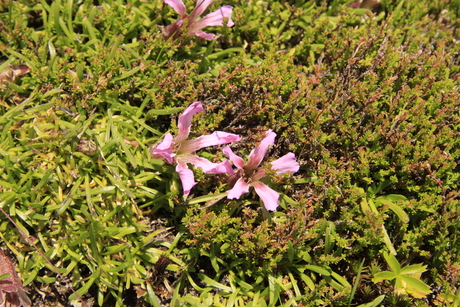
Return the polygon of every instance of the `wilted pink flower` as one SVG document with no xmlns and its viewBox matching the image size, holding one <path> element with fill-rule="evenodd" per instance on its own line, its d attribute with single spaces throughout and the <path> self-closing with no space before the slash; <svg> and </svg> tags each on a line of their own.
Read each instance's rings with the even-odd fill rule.
<svg viewBox="0 0 460 307">
<path fill-rule="evenodd" d="M 229 28 L 235 24 L 231 19 L 231 15 L 233 7 L 229 5 L 225 5 L 213 12 L 198 20 L 199 17 L 214 0 L 197 0 L 195 7 L 190 15 L 186 15 L 186 8 L 182 0 L 164 0 L 164 2 L 172 7 L 176 12 L 180 14 L 180 20 L 164 28 L 163 31 L 164 35 L 168 38 L 172 36 L 176 38 L 180 35 L 185 22 L 186 29 L 190 36 L 196 35 L 203 38 L 212 40 L 216 39 L 221 35 L 216 35 L 213 33 L 206 33 L 200 30 L 208 26 L 222 26 L 224 18 L 228 18 L 227 25 Z"/>
<path fill-rule="evenodd" d="M 178 127 L 179 133 L 175 138 L 168 132 L 161 143 L 150 149 L 152 157 L 156 158 L 160 157 L 165 159 L 169 164 L 177 164 L 176 169 L 181 180 L 184 192 L 187 197 L 191 189 L 196 184 L 192 170 L 188 169 L 187 162 L 197 167 L 202 168 L 205 173 L 210 174 L 218 174 L 232 172 L 231 166 L 227 160 L 221 163 L 214 163 L 204 158 L 199 157 L 194 153 L 198 150 L 205 147 L 226 144 L 240 140 L 240 136 L 226 132 L 216 131 L 210 135 L 201 136 L 192 140 L 188 140 L 192 118 L 195 113 L 203 112 L 203 108 L 201 102 L 195 102 L 187 108 L 182 115 L 179 116 L 178 123 Z"/>
<path fill-rule="evenodd" d="M 263 202 L 267 210 L 274 211 L 279 206 L 278 202 L 279 194 L 259 180 L 266 176 L 265 168 L 259 166 L 267 152 L 270 145 L 274 144 L 274 140 L 277 134 L 268 129 L 266 136 L 261 142 L 259 146 L 252 150 L 249 156 L 248 162 L 245 164 L 243 159 L 233 153 L 228 145 L 223 150 L 224 154 L 228 157 L 238 169 L 237 173 L 230 173 L 236 181 L 232 189 L 228 190 L 228 199 L 239 199 L 242 194 L 249 192 L 249 187 L 252 186 Z M 293 153 L 289 153 L 270 163 L 272 165 L 271 169 L 276 171 L 276 174 L 282 174 L 288 172 L 294 173 L 298 171 L 300 166 Z"/>
<path fill-rule="evenodd" d="M 8 302 L 12 307 L 20 307 L 18 306 L 28 307 L 32 306 L 27 294 L 26 295 L 27 290 L 23 287 L 22 283 L 17 274 L 15 270 L 12 262 L 10 258 L 0 249 L 0 275 L 9 274 L 6 278 L 0 280 L 0 306 L 6 306 Z"/>
</svg>

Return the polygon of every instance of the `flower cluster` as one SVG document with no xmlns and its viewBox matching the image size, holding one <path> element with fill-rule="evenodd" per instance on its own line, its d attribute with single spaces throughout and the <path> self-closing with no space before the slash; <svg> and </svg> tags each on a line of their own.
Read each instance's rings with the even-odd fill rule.
<svg viewBox="0 0 460 307">
<path fill-rule="evenodd" d="M 176 38 L 180 36 L 185 29 L 189 36 L 198 36 L 205 39 L 213 40 L 217 39 L 220 35 L 216 35 L 213 33 L 206 33 L 200 30 L 208 26 L 222 26 L 225 18 L 227 21 L 227 26 L 230 27 L 234 25 L 233 21 L 231 20 L 231 16 L 233 7 L 229 5 L 225 5 L 213 12 L 200 19 L 199 18 L 200 16 L 214 0 L 197 0 L 195 7 L 191 13 L 187 16 L 185 5 L 182 0 L 164 0 L 164 2 L 172 7 L 180 16 L 180 20 L 172 24 L 167 26 L 163 29 L 163 33 L 166 38 L 170 38 L 171 37 Z"/>
<path fill-rule="evenodd" d="M 204 158 L 198 157 L 195 152 L 200 149 L 206 147 L 226 144 L 239 141 L 241 136 L 229 133 L 217 131 L 210 135 L 202 136 L 189 141 L 188 137 L 190 132 L 191 120 L 194 114 L 204 111 L 201 102 L 195 102 L 189 106 L 181 116 L 179 116 L 178 125 L 179 134 L 174 138 L 170 133 L 166 134 L 163 141 L 155 147 L 150 148 L 152 157 L 161 157 L 171 164 L 177 164 L 176 169 L 181 180 L 184 192 L 186 196 L 190 193 L 191 188 L 196 184 L 193 172 L 187 166 L 188 163 L 200 168 L 207 174 L 219 174 L 231 171 L 231 167 L 227 160 L 219 164 L 214 163 Z"/>
<path fill-rule="evenodd" d="M 222 151 L 237 168 L 235 172 L 227 159 L 217 164 L 196 155 L 196 151 L 205 147 L 227 144 L 239 141 L 241 136 L 220 131 L 216 131 L 210 135 L 201 136 L 195 139 L 189 140 L 191 122 L 193 115 L 204 111 L 201 102 L 194 102 L 178 118 L 178 135 L 174 138 L 169 132 L 158 145 L 151 147 L 151 156 L 155 158 L 161 158 L 172 164 L 176 164 L 176 169 L 181 180 L 185 196 L 189 195 L 191 188 L 196 184 L 193 171 L 188 168 L 187 163 L 200 168 L 207 174 L 221 174 L 226 173 L 231 176 L 229 181 L 234 184 L 227 194 L 228 199 L 239 199 L 241 195 L 249 192 L 249 188 L 253 187 L 263 202 L 267 210 L 274 211 L 278 206 L 279 194 L 260 180 L 267 176 L 265 168 L 260 165 L 270 147 L 274 142 L 276 135 L 272 130 L 268 130 L 265 137 L 261 142 L 259 146 L 252 150 L 246 163 L 227 146 Z M 279 174 L 289 172 L 294 173 L 298 171 L 300 166 L 293 153 L 289 153 L 274 161 L 270 162 L 272 170 Z"/>
<path fill-rule="evenodd" d="M 236 182 L 231 190 L 228 191 L 228 199 L 239 199 L 242 194 L 249 192 L 249 187 L 253 186 L 256 192 L 262 200 L 267 210 L 275 211 L 278 206 L 278 202 L 279 194 L 260 181 L 260 180 L 266 176 L 266 172 L 265 168 L 259 166 L 266 154 L 270 145 L 274 144 L 274 140 L 276 135 L 272 130 L 268 130 L 265 137 L 261 142 L 259 146 L 252 150 L 248 158 L 248 162 L 246 164 L 242 158 L 234 154 L 230 147 L 226 146 L 223 150 L 224 154 L 229 158 L 238 169 L 236 173 L 232 171 L 231 175 Z M 272 165 L 271 169 L 276 171 L 277 175 L 289 172 L 294 173 L 298 171 L 300 166 L 293 153 L 288 153 L 282 157 L 269 163 Z"/>
</svg>

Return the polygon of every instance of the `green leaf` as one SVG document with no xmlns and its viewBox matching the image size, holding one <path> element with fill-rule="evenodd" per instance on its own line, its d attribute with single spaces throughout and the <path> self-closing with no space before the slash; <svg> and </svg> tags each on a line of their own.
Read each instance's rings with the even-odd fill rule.
<svg viewBox="0 0 460 307">
<path fill-rule="evenodd" d="M 388 206 L 399 218 L 403 223 L 408 223 L 409 221 L 410 220 L 408 215 L 407 214 L 402 208 L 392 201 L 384 198 L 382 197 L 380 197 L 376 199 L 376 201 L 377 203 L 384 204 Z"/>
<path fill-rule="evenodd" d="M 372 302 L 359 305 L 358 307 L 378 307 L 385 297 L 385 295 L 380 295 L 372 301 Z"/>
<path fill-rule="evenodd" d="M 332 274 L 329 271 L 321 267 L 314 265 L 305 265 L 301 267 L 303 268 L 312 271 L 325 276 L 329 276 Z"/>
<path fill-rule="evenodd" d="M 394 255 L 384 252 L 383 255 L 391 270 L 397 274 L 399 274 L 401 269 L 401 267 L 398 261 Z"/>
<path fill-rule="evenodd" d="M 119 81 L 130 77 L 137 73 L 139 70 L 140 72 L 141 67 L 135 67 L 129 71 L 126 72 L 119 76 L 112 79 L 111 81 L 114 83 L 118 82 Z"/>
<path fill-rule="evenodd" d="M 428 294 L 431 293 L 431 289 L 429 285 L 425 284 L 424 282 L 417 278 L 410 276 L 404 275 L 400 275 L 400 277 L 403 281 L 407 283 L 408 287 L 418 291 L 424 293 Z M 406 288 L 406 290 L 410 293 L 409 289 Z"/>
<path fill-rule="evenodd" d="M 84 286 L 77 290 L 78 295 L 82 296 L 87 293 L 89 289 L 96 280 L 97 279 L 98 279 L 100 275 L 100 271 L 98 268 L 91 276 L 88 281 L 84 284 Z M 77 298 L 76 294 L 74 292 L 71 296 L 70 294 L 69 300 L 76 300 Z"/>
<path fill-rule="evenodd" d="M 2 280 L 10 276 L 12 274 L 8 273 L 6 273 L 1 275 L 0 276 L 0 280 Z"/>
<path fill-rule="evenodd" d="M 359 266 L 357 275 L 355 281 L 351 290 L 350 297 L 349 296 L 348 306 L 350 306 L 354 297 L 355 294 L 358 286 L 360 282 L 363 265 L 365 261 L 365 259 L 363 259 L 360 264 Z"/>
<path fill-rule="evenodd" d="M 198 274 L 198 277 L 209 286 L 213 286 L 214 288 L 218 288 L 228 292 L 232 292 L 232 288 L 231 288 L 216 281 L 203 274 Z"/>
<path fill-rule="evenodd" d="M 414 264 L 416 265 L 412 265 L 404 267 L 401 269 L 400 274 L 410 275 L 411 274 L 418 274 L 422 273 L 426 271 L 426 266 L 422 264 Z"/>
<path fill-rule="evenodd" d="M 396 273 L 387 271 L 383 271 L 383 272 L 376 273 L 372 279 L 373 282 L 376 283 L 380 282 L 384 280 L 392 280 L 398 276 Z"/>
<path fill-rule="evenodd" d="M 311 278 L 307 275 L 303 273 L 300 273 L 300 276 L 302 280 L 303 280 L 310 290 L 314 291 L 315 289 L 315 284 Z"/>
<path fill-rule="evenodd" d="M 379 214 L 378 210 L 377 209 L 373 200 L 372 199 L 368 199 L 368 203 L 371 211 L 375 214 Z"/>
<path fill-rule="evenodd" d="M 188 204 L 195 204 L 205 202 L 214 201 L 219 200 L 227 196 L 227 195 L 226 191 L 225 193 L 214 194 L 197 197 L 189 201 Z"/>
<path fill-rule="evenodd" d="M 371 209 L 370 208 L 366 198 L 363 198 L 361 201 L 360 206 L 361 204 L 361 209 L 364 214 L 367 214 L 371 213 Z"/>
<path fill-rule="evenodd" d="M 331 276 L 335 279 L 345 288 L 351 289 L 352 287 L 350 283 L 343 277 L 335 272 L 333 272 L 332 271 Z"/>
<path fill-rule="evenodd" d="M 160 109 L 153 109 L 148 111 L 146 115 L 146 118 L 151 118 L 160 115 L 169 115 L 176 114 L 183 110 L 185 108 L 179 107 L 178 108 Z"/>
<path fill-rule="evenodd" d="M 382 225 L 382 228 L 383 240 L 392 255 L 396 255 L 397 253 L 392 243 L 384 225 Z M 399 269 L 400 268 L 399 266 L 399 262 L 398 265 Z M 395 257 L 394 259 L 396 259 Z"/>
</svg>

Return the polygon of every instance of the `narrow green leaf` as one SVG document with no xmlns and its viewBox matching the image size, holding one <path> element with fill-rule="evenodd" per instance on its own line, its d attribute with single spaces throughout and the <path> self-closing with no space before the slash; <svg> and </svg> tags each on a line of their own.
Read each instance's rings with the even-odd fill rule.
<svg viewBox="0 0 460 307">
<path fill-rule="evenodd" d="M 135 67 L 129 71 L 126 72 L 119 76 L 112 79 L 112 82 L 117 82 L 119 81 L 130 77 L 137 73 L 141 69 L 138 65 L 137 67 Z"/>
<path fill-rule="evenodd" d="M 6 121 L 4 122 L 9 122 L 12 117 L 13 119 L 17 115 L 21 114 L 21 110 L 27 106 L 34 103 L 33 99 L 25 99 L 23 102 L 18 105 L 11 108 L 5 113 L 0 118 L 0 122 Z M 5 131 L 1 131 L 6 133 L 9 130 L 3 130 Z"/>
<path fill-rule="evenodd" d="M 410 219 L 406 212 L 399 206 L 397 204 L 390 200 L 383 198 L 380 197 L 376 199 L 376 202 L 379 203 L 387 205 L 399 218 L 403 223 L 408 223 Z"/>
<path fill-rule="evenodd" d="M 386 295 L 380 295 L 372 301 L 372 302 L 359 305 L 358 307 L 376 307 L 380 306 L 380 303 L 384 300 L 385 296 Z"/>
<path fill-rule="evenodd" d="M 318 180 L 318 177 L 310 177 L 306 178 L 301 178 L 294 180 L 294 184 L 302 184 L 314 182 Z"/>
<path fill-rule="evenodd" d="M 363 259 L 360 264 L 358 268 L 358 273 L 355 279 L 355 281 L 352 288 L 349 299 L 348 304 L 348 306 L 350 306 L 356 292 L 358 286 L 360 282 L 363 266 L 365 259 Z"/>
<path fill-rule="evenodd" d="M 51 39 L 50 41 L 49 39 L 48 43 L 48 47 L 50 62 L 48 63 L 52 63 L 53 62 L 55 58 L 57 53 L 54 45 Z"/>
<path fill-rule="evenodd" d="M 83 24 L 85 31 L 86 29 L 91 39 L 92 42 L 97 41 L 99 40 L 97 36 L 96 32 L 98 32 L 93 26 L 91 22 L 90 23 L 87 17 L 84 17 L 82 21 L 82 26 Z M 87 45 L 91 42 L 89 42 L 85 44 Z"/>
<path fill-rule="evenodd" d="M 115 180 L 113 176 L 108 173 L 106 173 L 107 178 L 109 178 L 109 179 L 118 189 L 126 194 L 127 194 L 127 196 L 134 199 L 135 197 L 135 195 L 131 192 L 132 191 L 128 188 L 118 180 Z"/>
<path fill-rule="evenodd" d="M 32 70 L 36 70 L 36 68 L 33 61 L 32 61 L 28 58 L 23 55 L 12 49 L 9 48 L 5 50 L 15 57 L 20 59 L 25 62 L 30 69 Z"/>
<path fill-rule="evenodd" d="M 332 274 L 329 271 L 321 267 L 314 265 L 305 265 L 301 267 L 303 268 L 314 272 L 315 272 L 324 276 L 329 276 Z"/>
<path fill-rule="evenodd" d="M 94 272 L 91 276 L 91 277 L 81 288 L 76 291 L 78 294 L 78 295 L 82 296 L 87 293 L 89 289 L 99 276 L 100 275 L 100 271 L 98 268 L 98 270 Z M 76 294 L 74 292 L 71 296 L 70 294 L 69 300 L 76 300 L 77 298 Z"/>
<path fill-rule="evenodd" d="M 127 158 L 129 163 L 135 168 L 139 167 L 138 166 L 134 157 L 131 151 L 131 150 L 123 139 L 122 138 L 119 142 L 122 148 L 124 153 L 126 154 L 126 158 Z"/>
<path fill-rule="evenodd" d="M 1 275 L 0 276 L 0 280 L 2 280 L 10 276 L 12 274 L 8 273 L 6 273 Z"/>
<path fill-rule="evenodd" d="M 339 282 L 344 288 L 351 289 L 352 287 L 351 285 L 345 278 L 333 271 L 331 274 L 331 276 Z"/>
<path fill-rule="evenodd" d="M 333 222 L 329 221 L 328 223 L 327 221 L 327 227 L 325 233 L 325 242 L 324 246 L 325 254 L 329 254 L 332 249 L 334 245 L 333 235 L 335 234 L 335 226 Z"/>
<path fill-rule="evenodd" d="M 232 290 L 231 288 L 220 283 L 214 280 L 203 274 L 199 273 L 198 276 L 199 278 L 209 286 L 210 286 L 221 289 L 228 292 L 232 292 Z"/>
<path fill-rule="evenodd" d="M 196 290 L 200 292 L 206 291 L 205 290 L 205 289 L 198 286 L 188 272 L 186 272 L 186 274 L 187 278 L 190 283 L 191 286 Z"/>
<path fill-rule="evenodd" d="M 235 276 L 234 277 L 235 281 L 238 285 L 239 286 L 247 291 L 251 291 L 255 288 L 252 285 L 242 280 Z"/>
<path fill-rule="evenodd" d="M 114 194 L 115 192 L 116 187 L 114 186 L 106 186 L 108 187 L 103 187 L 95 189 L 90 189 L 89 192 L 90 195 L 110 194 Z M 83 194 L 83 191 L 82 193 L 79 194 Z"/>
<path fill-rule="evenodd" d="M 124 36 L 120 34 L 116 36 L 115 35 L 115 39 L 112 38 L 112 43 L 110 44 L 112 47 L 108 58 L 111 59 L 115 58 L 115 56 L 117 53 L 118 48 L 121 44 L 123 42 Z"/>
<path fill-rule="evenodd" d="M 189 201 L 188 204 L 194 204 L 211 201 L 219 200 L 227 196 L 227 193 L 220 193 L 218 194 L 205 195 L 203 196 L 197 197 Z"/>
<path fill-rule="evenodd" d="M 159 109 L 155 109 L 149 110 L 146 114 L 146 118 L 151 118 L 160 115 L 169 115 L 176 114 L 183 110 L 185 108 L 179 107 L 177 108 Z"/>
<path fill-rule="evenodd" d="M 300 272 L 300 277 L 308 287 L 310 290 L 314 291 L 315 289 L 315 284 L 312 279 L 308 275 L 301 273 Z"/>
<path fill-rule="evenodd" d="M 287 254 L 289 263 L 291 264 L 293 263 L 294 255 L 294 249 L 291 241 L 288 241 L 288 245 Z"/>
<path fill-rule="evenodd" d="M 391 254 L 396 255 L 397 253 L 392 243 L 384 225 L 382 225 L 382 229 L 383 239 L 384 242 L 388 248 Z M 399 262 L 398 265 L 399 267 Z"/>
<path fill-rule="evenodd" d="M 71 28 L 67 27 L 66 23 L 65 22 L 62 18 L 59 17 L 58 20 L 59 25 L 62 30 L 65 34 L 66 36 L 69 40 L 71 42 L 75 41 L 75 36 Z"/>
<path fill-rule="evenodd" d="M 48 110 L 54 106 L 56 104 L 53 102 L 48 102 L 50 103 L 43 104 L 30 108 L 24 111 L 28 114 L 33 114 L 38 113 L 43 111 Z"/>
<path fill-rule="evenodd" d="M 53 173 L 54 169 L 53 168 L 49 168 L 51 169 L 46 170 L 38 184 L 33 188 L 36 190 L 36 191 L 42 188 L 48 180 L 52 173 Z"/>
<path fill-rule="evenodd" d="M 147 125 L 144 121 L 137 118 L 133 116 L 131 119 L 140 125 L 144 128 L 153 133 L 154 135 L 161 136 L 164 134 L 160 132 L 159 131 L 154 129 Z"/>
<path fill-rule="evenodd" d="M 294 276 L 290 270 L 288 270 L 288 275 L 292 284 L 292 286 L 294 290 L 296 296 L 299 297 L 303 294 L 302 293 L 298 285 L 298 282 L 296 277 L 294 277 Z"/>
<path fill-rule="evenodd" d="M 377 209 L 373 200 L 372 199 L 368 199 L 369 209 L 370 207 L 371 212 L 375 214 L 379 214 L 378 210 Z"/>
<path fill-rule="evenodd" d="M 160 302 L 153 289 L 150 283 L 146 283 L 147 295 L 145 298 L 146 301 L 151 304 L 155 307 L 161 307 Z"/>
<path fill-rule="evenodd" d="M 62 36 L 62 30 L 60 26 L 59 20 L 60 12 L 60 0 L 56 0 L 58 1 L 53 1 L 51 5 L 51 10 L 52 10 L 51 14 L 53 18 L 53 22 L 55 27 L 55 30 L 58 36 Z"/>
<path fill-rule="evenodd" d="M 360 203 L 362 212 L 365 214 L 368 214 L 372 212 L 370 208 L 366 198 L 363 198 Z"/>
</svg>

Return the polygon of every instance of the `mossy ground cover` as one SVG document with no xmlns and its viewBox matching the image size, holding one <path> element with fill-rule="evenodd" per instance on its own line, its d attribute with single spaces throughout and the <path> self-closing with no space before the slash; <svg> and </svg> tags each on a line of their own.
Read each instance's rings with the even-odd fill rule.
<svg viewBox="0 0 460 307">
<path fill-rule="evenodd" d="M 163 1 L 9 0 L 0 3 L 0 202 L 0 247 L 12 260 L 34 306 L 380 306 L 460 306 L 460 255 L 459 220 L 460 96 L 460 2 L 455 0 L 421 1 L 384 0 L 371 10 L 359 7 L 359 1 L 251 1 L 227 0 L 213 3 L 207 11 L 231 4 L 234 25 L 204 28 L 221 36 L 214 41 L 183 35 L 165 39 L 161 28 L 179 20 L 178 14 Z M 272 175 L 265 183 L 281 194 L 277 211 L 267 212 L 257 194 L 251 192 L 238 199 L 225 198 L 229 179 L 225 174 L 211 175 L 194 168 L 196 185 L 185 198 L 175 166 L 151 155 L 151 149 L 168 133 L 177 134 L 177 118 L 194 101 L 201 101 L 205 110 L 192 118 L 191 139 L 220 130 L 243 137 L 231 146 L 242 158 L 248 155 L 270 128 L 278 135 L 263 164 L 293 152 L 301 168 L 293 175 Z M 197 152 L 216 163 L 226 157 L 219 146 Z M 196 1 L 185 1 L 189 13 Z"/>
</svg>

